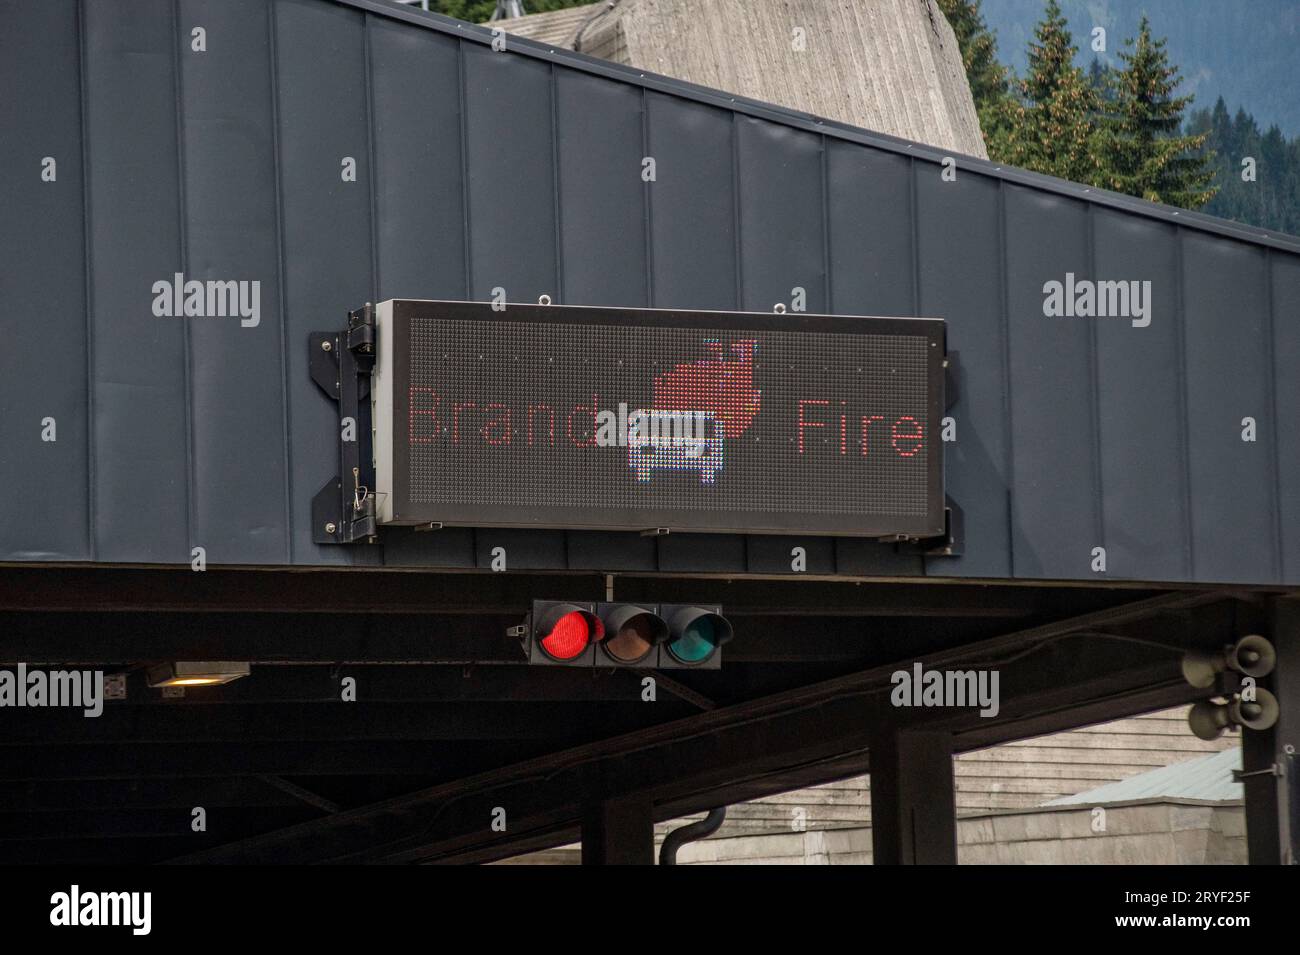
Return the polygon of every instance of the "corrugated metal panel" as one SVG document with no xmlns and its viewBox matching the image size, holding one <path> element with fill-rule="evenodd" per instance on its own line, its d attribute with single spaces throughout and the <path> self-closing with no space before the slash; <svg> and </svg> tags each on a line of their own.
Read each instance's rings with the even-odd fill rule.
<svg viewBox="0 0 1300 955">
<path fill-rule="evenodd" d="M 924 562 L 869 541 L 812 542 L 810 571 L 986 577 L 1291 582 L 1300 578 L 1300 438 L 1285 423 L 1300 397 L 1300 334 L 1290 317 L 1300 299 L 1300 241 L 969 159 L 946 181 L 940 151 L 514 39 L 509 53 L 492 52 L 489 31 L 374 0 L 151 0 L 117 5 L 60 0 L 0 8 L 5 216 L 0 231 L 8 268 L 0 291 L 9 333 L 0 391 L 8 487 L 0 528 L 0 559 L 183 563 L 202 545 L 212 563 L 482 565 L 501 534 L 386 534 L 385 549 L 320 547 L 311 542 L 310 499 L 336 471 L 334 408 L 307 377 L 306 333 L 342 324 L 345 309 L 390 296 L 487 298 L 498 285 L 516 302 L 547 293 L 564 303 L 767 309 L 802 286 L 810 310 L 943 316 L 960 359 L 956 443 L 947 447 L 949 495 L 966 511 L 965 556 Z M 787 541 L 612 538 L 608 535 L 511 532 L 511 566 L 783 572 Z M 1137 330 L 1124 320 L 1045 318 L 1042 283 L 1067 275 L 1152 281 L 1153 323 Z M 154 318 L 151 287 L 181 271 L 190 278 L 258 279 L 261 321 Z M 40 181 L 40 158 L 58 155 L 58 181 Z M 58 442 L 40 442 L 40 420 L 58 418 Z M 207 30 L 207 52 L 191 50 L 191 29 Z M 1108 550 L 1104 576 L 1090 566 L 1096 546 Z M 1257 441 L 1240 440 L 1245 417 L 1256 419 Z M 645 156 L 656 160 L 654 182 L 641 179 Z"/>
<path fill-rule="evenodd" d="M 751 311 L 771 311 L 778 301 L 789 307 L 798 288 L 803 290 L 808 313 L 826 312 L 825 221 L 823 216 L 822 143 L 819 137 L 772 123 L 738 115 L 735 121 L 736 173 L 740 248 L 740 308 Z"/>
<path fill-rule="evenodd" d="M 331 442 L 338 427 L 337 414 L 307 374 L 304 342 L 312 330 L 335 327 L 339 301 L 365 302 L 374 298 L 370 128 L 367 106 L 366 16 L 344 5 L 306 0 L 274 0 L 271 6 L 274 88 L 267 92 L 275 104 L 281 222 L 280 253 L 283 269 L 284 344 L 287 401 L 286 440 L 289 456 L 289 522 L 292 563 L 335 564 L 366 558 L 364 551 L 345 552 L 313 544 L 310 523 L 312 498 L 337 471 L 337 452 Z M 345 163 L 355 163 L 356 181 L 344 181 Z M 239 446 L 236 434 L 229 434 L 225 445 L 232 454 Z M 265 413 L 258 405 L 244 404 L 245 414 Z M 209 45 L 222 39 L 209 32 Z"/>
<path fill-rule="evenodd" d="M 5 344 L 0 356 L 0 481 L 7 488 L 24 489 L 0 507 L 0 558 L 15 560 L 85 560 L 94 557 L 90 512 L 88 327 L 87 302 L 85 175 L 81 102 L 82 66 L 77 6 L 67 3 L 28 5 L 22 31 L 6 23 L 0 30 L 0 270 L 0 304 L 4 317 Z M 41 439 L 48 418 L 54 418 L 55 442 Z M 47 167 L 55 179 L 50 183 L 39 178 Z"/>
<path fill-rule="evenodd" d="M 367 32 L 373 81 L 371 97 L 373 144 L 378 299 L 424 297 L 458 300 L 468 297 L 462 118 L 460 90 L 460 46 L 457 40 L 381 18 L 371 18 Z M 451 91 L 441 95 L 413 95 L 413 91 Z"/>
<path fill-rule="evenodd" d="M 1158 580 L 1185 580 L 1190 574 L 1185 433 L 1178 370 L 1181 365 L 1179 322 L 1179 265 L 1174 227 L 1104 209 L 1094 209 L 1091 216 L 1093 270 L 1098 277 L 1117 279 L 1138 275 L 1150 279 L 1154 309 L 1150 326 L 1140 330 L 1123 321 L 1106 320 L 1095 325 L 1096 391 L 1101 458 L 1101 502 L 1102 534 L 1110 575 Z"/>
<path fill-rule="evenodd" d="M 1233 779 L 1232 771 L 1241 769 L 1241 748 L 1232 748 L 1216 753 L 1164 767 L 1075 795 L 1050 800 L 1045 805 L 1097 804 L 1166 798 L 1224 801 L 1243 799 L 1243 785 Z"/>
<path fill-rule="evenodd" d="M 504 288 L 507 300 L 535 302 L 541 294 L 550 294 L 555 301 L 564 301 L 558 264 L 557 179 L 555 166 L 553 66 L 537 60 L 500 54 L 478 44 L 462 44 L 471 276 L 471 294 L 476 301 L 491 298 L 493 288 Z"/>
<path fill-rule="evenodd" d="M 649 190 L 649 222 L 651 233 L 651 303 L 661 308 L 735 309 L 739 295 L 733 119 L 730 112 L 655 93 L 646 93 L 647 154 L 655 159 L 657 180 Z"/>
<path fill-rule="evenodd" d="M 566 304 L 649 306 L 646 268 L 645 187 L 640 172 L 645 155 L 640 89 L 569 70 L 556 73 L 556 152 L 565 159 L 559 165 L 558 198 L 564 297 Z"/>
<path fill-rule="evenodd" d="M 945 446 L 947 496 L 964 509 L 965 557 L 932 562 L 934 572 L 958 576 L 1011 577 L 1010 450 L 1011 433 L 1005 269 L 1006 246 L 1002 210 L 1002 184 L 996 180 L 959 174 L 956 182 L 946 182 L 934 174 L 915 177 L 916 256 L 920 260 L 918 313 L 961 318 L 948 324 L 948 348 L 955 353 L 959 398 L 950 411 L 957 440 Z"/>
<path fill-rule="evenodd" d="M 170 279 L 185 268 L 178 129 L 177 28 L 174 5 L 166 0 L 146 0 L 125 6 L 82 4 L 83 123 L 86 140 L 86 197 L 90 262 L 89 303 L 93 421 L 90 506 L 96 559 L 104 561 L 179 563 L 188 561 L 192 511 L 189 322 L 155 317 L 150 308 L 154 283 Z"/>
<path fill-rule="evenodd" d="M 1277 526 L 1274 498 L 1275 446 L 1270 425 L 1273 414 L 1268 259 L 1266 250 L 1190 232 L 1182 234 L 1184 359 L 1192 528 L 1192 573 L 1195 578 L 1222 581 L 1277 580 Z M 1262 422 L 1255 442 L 1240 439 L 1246 417 Z"/>
<path fill-rule="evenodd" d="M 210 562 L 280 563 L 289 558 L 285 444 L 284 357 L 301 351 L 284 341 L 282 324 L 274 112 L 268 88 L 272 57 L 265 4 L 252 0 L 215 5 L 183 0 L 172 43 L 183 48 L 188 24 L 201 22 L 218 39 L 204 55 L 179 56 L 183 179 L 184 274 L 197 280 L 258 279 L 261 283 L 261 313 L 256 327 L 245 327 L 222 320 L 197 320 L 188 325 L 191 415 L 193 544 L 205 546 Z M 243 485 L 254 470 L 261 493 L 232 495 L 229 490 Z M 237 384 L 240 400 L 231 401 L 231 384 Z M 231 443 L 238 435 L 240 454 L 231 454 Z"/>
<path fill-rule="evenodd" d="M 825 142 L 825 176 L 829 254 L 827 280 L 830 311 L 842 314 L 906 315 L 919 311 L 914 289 L 908 279 L 915 274 L 915 218 L 912 199 L 911 159 L 868 149 L 827 138 Z"/>
<path fill-rule="evenodd" d="M 1043 316 L 1043 287 L 1049 281 L 1064 281 L 1068 273 L 1088 276 L 1088 206 L 1073 199 L 1011 185 L 1004 190 L 1004 228 L 1006 232 L 1006 272 L 1013 464 L 1011 473 L 1013 575 L 1040 578 L 1079 578 L 1089 574 L 1093 547 L 1101 545 L 1092 341 L 1093 321 Z M 1052 241 L 1045 241 L 1044 226 L 1051 228 Z"/>
<path fill-rule="evenodd" d="M 1300 323 L 1296 318 L 1296 303 L 1300 303 L 1300 256 L 1270 254 L 1271 276 L 1270 301 L 1273 326 L 1272 358 L 1275 386 L 1273 416 L 1278 459 L 1274 476 L 1279 507 L 1278 534 L 1282 545 L 1281 560 L 1281 579 L 1289 583 L 1300 579 L 1300 428 L 1292 427 L 1293 416 L 1300 407 Z"/>
</svg>

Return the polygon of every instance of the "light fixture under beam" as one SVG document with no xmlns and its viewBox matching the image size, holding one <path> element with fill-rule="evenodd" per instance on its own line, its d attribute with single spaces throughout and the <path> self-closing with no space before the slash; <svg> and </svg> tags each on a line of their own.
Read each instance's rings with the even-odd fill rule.
<svg viewBox="0 0 1300 955">
<path fill-rule="evenodd" d="M 148 685 L 152 688 L 204 686 L 225 684 L 249 675 L 251 666 L 246 662 L 208 662 L 171 662 L 159 664 L 149 667 L 147 674 Z"/>
</svg>

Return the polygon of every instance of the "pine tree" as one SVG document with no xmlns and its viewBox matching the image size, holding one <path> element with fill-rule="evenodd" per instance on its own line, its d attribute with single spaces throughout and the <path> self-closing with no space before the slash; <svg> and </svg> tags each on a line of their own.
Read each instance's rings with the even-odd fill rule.
<svg viewBox="0 0 1300 955">
<path fill-rule="evenodd" d="M 1017 83 L 1021 102 L 1012 105 L 1010 119 L 1011 129 L 1005 153 L 997 158 L 1031 169 L 1078 182 L 1100 184 L 1102 171 L 1098 148 L 1098 131 L 1095 118 L 1099 108 L 1099 98 L 1081 68 L 1073 63 L 1077 52 L 1057 0 L 1048 0 L 1043 21 L 1037 24 L 1029 49 L 1027 75 Z"/>
<path fill-rule="evenodd" d="M 1211 110 L 1202 109 L 1191 114 L 1184 128 L 1184 135 L 1206 137 L 1198 152 L 1213 170 L 1216 192 L 1204 209 L 1211 214 L 1272 230 L 1300 235 L 1300 137 L 1288 141 L 1275 125 L 1262 133 L 1253 117 L 1240 108 L 1233 118 L 1221 96 Z M 1254 159 L 1254 175 L 1245 180 L 1242 160 Z"/>
<path fill-rule="evenodd" d="M 1088 72 L 1088 82 L 1104 108 L 1107 103 L 1113 102 L 1115 97 L 1114 80 L 1114 71 L 1106 64 L 1101 61 L 1098 57 L 1094 56 L 1090 64 Z"/>
<path fill-rule="evenodd" d="M 1205 141 L 1206 135 L 1178 135 L 1183 123 L 1183 112 L 1193 97 L 1173 95 L 1180 81 L 1178 68 L 1168 63 L 1164 40 L 1153 40 L 1147 18 L 1142 17 L 1137 38 L 1126 43 L 1133 50 L 1119 53 L 1125 66 L 1115 77 L 1115 101 L 1110 105 L 1102 140 L 1105 166 L 1104 185 L 1117 191 L 1185 208 L 1200 208 L 1214 195 L 1212 167 L 1199 151 Z"/>
<path fill-rule="evenodd" d="M 1214 107 L 1210 123 L 1214 136 L 1219 143 L 1225 146 L 1232 144 L 1231 129 L 1231 121 L 1223 97 L 1219 96 Z"/>
<path fill-rule="evenodd" d="M 991 156 L 1007 136 L 1008 106 L 1010 91 L 1008 71 L 997 59 L 995 38 L 987 27 L 980 9 L 980 0 L 938 0 L 939 7 L 954 30 L 985 142 Z"/>
</svg>

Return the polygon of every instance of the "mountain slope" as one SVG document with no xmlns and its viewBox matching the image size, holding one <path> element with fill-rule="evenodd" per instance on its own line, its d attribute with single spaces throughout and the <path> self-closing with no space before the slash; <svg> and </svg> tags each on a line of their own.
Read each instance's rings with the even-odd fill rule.
<svg viewBox="0 0 1300 955">
<path fill-rule="evenodd" d="M 1090 46 L 1092 29 L 1097 25 L 1106 29 L 1106 52 L 1096 56 L 1115 65 L 1124 40 L 1134 35 L 1143 12 L 1149 16 L 1154 35 L 1167 37 L 1170 60 L 1182 69 L 1183 91 L 1196 96 L 1193 108 L 1210 108 L 1221 94 L 1232 110 L 1243 105 L 1264 129 L 1275 122 L 1288 137 L 1300 135 L 1300 5 L 1296 0 L 1146 0 L 1058 0 L 1070 24 L 1081 65 L 1087 66 L 1094 54 Z M 1026 49 L 1034 27 L 1043 14 L 1044 0 L 981 0 L 985 20 L 997 36 L 999 59 L 1023 74 L 1026 64 Z"/>
</svg>

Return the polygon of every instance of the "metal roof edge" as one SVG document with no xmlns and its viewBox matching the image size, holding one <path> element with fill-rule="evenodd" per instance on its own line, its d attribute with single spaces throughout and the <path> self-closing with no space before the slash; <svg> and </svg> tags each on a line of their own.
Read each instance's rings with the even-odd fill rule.
<svg viewBox="0 0 1300 955">
<path fill-rule="evenodd" d="M 1173 207 L 918 143 L 683 81 L 511 35 L 508 49 L 524 55 L 656 91 L 822 135 L 936 163 L 951 158 L 958 160 L 958 167 L 995 179 L 1198 231 L 1207 232 L 1254 245 L 1300 254 L 1300 236 L 1266 230 L 1207 214 Z M 492 27 L 482 26 L 384 0 L 327 0 L 335 3 L 488 45 L 492 42 Z"/>
<path fill-rule="evenodd" d="M 1134 799 L 1087 801 L 1072 803 L 1048 803 L 1018 808 L 1003 808 L 983 810 L 969 814 L 958 813 L 958 821 L 1049 812 L 1089 812 L 1095 808 L 1126 808 L 1156 805 L 1220 808 L 1231 808 L 1245 805 L 1243 798 L 1205 799 L 1176 796 L 1150 796 Z"/>
</svg>

